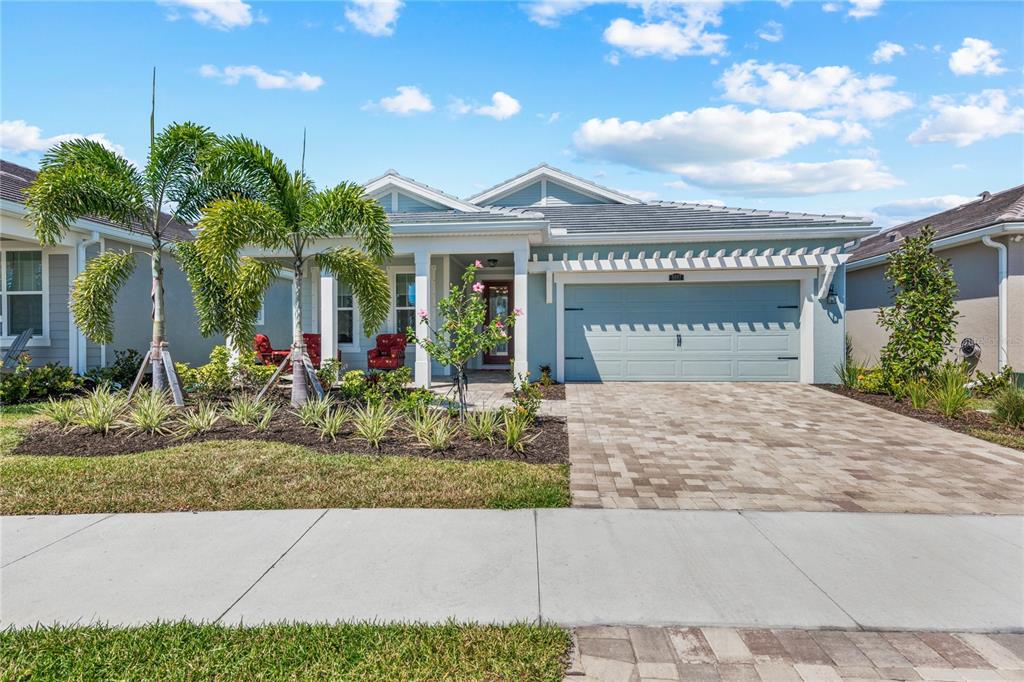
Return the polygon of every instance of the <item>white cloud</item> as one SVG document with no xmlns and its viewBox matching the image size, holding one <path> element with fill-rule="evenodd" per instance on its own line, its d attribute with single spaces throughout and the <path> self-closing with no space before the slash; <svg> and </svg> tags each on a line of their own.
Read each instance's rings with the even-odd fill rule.
<svg viewBox="0 0 1024 682">
<path fill-rule="evenodd" d="M 659 196 L 657 192 L 649 190 L 637 189 L 630 190 L 619 190 L 627 195 L 641 200 L 647 202 L 656 200 Z"/>
<path fill-rule="evenodd" d="M 895 77 L 880 75 L 861 76 L 847 66 L 822 66 L 805 73 L 797 66 L 789 64 L 760 63 L 754 60 L 735 64 L 724 72 L 718 84 L 723 88 L 726 99 L 770 108 L 805 111 L 818 109 L 823 115 L 873 119 L 885 118 L 912 106 L 912 100 L 907 94 L 889 89 L 895 84 Z"/>
<path fill-rule="evenodd" d="M 1000 74 L 1008 70 L 1001 63 L 1000 55 L 1002 51 L 994 47 L 990 41 L 971 37 L 965 37 L 960 48 L 951 53 L 948 63 L 950 70 L 957 75 L 973 75 L 980 74 L 988 76 Z"/>
<path fill-rule="evenodd" d="M 554 123 L 560 120 L 561 114 L 560 112 L 553 112 L 549 114 L 539 113 L 538 112 L 537 117 L 546 124 L 549 125 Z"/>
<path fill-rule="evenodd" d="M 718 165 L 685 164 L 676 171 L 690 183 L 723 192 L 756 196 L 804 196 L 817 194 L 885 189 L 901 185 L 900 181 L 874 160 L 868 159 L 841 159 L 824 162 L 781 162 L 743 161 Z"/>
<path fill-rule="evenodd" d="M 25 120 L 5 120 L 0 122 L 0 148 L 15 154 L 43 152 L 64 141 L 83 138 L 97 142 L 124 157 L 124 148 L 120 145 L 113 143 L 107 138 L 105 133 L 96 133 L 85 135 L 78 133 L 61 134 L 43 138 L 41 127 L 29 125 Z"/>
<path fill-rule="evenodd" d="M 375 37 L 389 36 L 393 34 L 396 22 L 400 11 L 404 4 L 402 0 L 352 0 L 345 12 L 345 17 L 357 30 Z"/>
<path fill-rule="evenodd" d="M 207 64 L 200 67 L 199 72 L 201 76 L 208 78 L 219 78 L 223 84 L 236 85 L 244 78 L 251 78 L 258 89 L 294 89 L 306 91 L 314 91 L 320 88 L 326 81 L 321 77 L 304 72 L 297 74 L 284 70 L 279 70 L 273 73 L 268 72 L 256 65 L 243 66 L 239 65 L 226 66 L 222 70 L 212 65 Z"/>
<path fill-rule="evenodd" d="M 618 66 L 620 63 L 620 57 L 619 53 L 615 51 L 611 51 L 605 55 L 604 60 L 608 63 L 614 66 Z"/>
<path fill-rule="evenodd" d="M 520 102 L 513 97 L 502 91 L 497 91 L 492 96 L 491 104 L 473 108 L 473 113 L 480 115 L 492 117 L 497 120 L 504 120 L 513 116 L 520 112 L 521 108 Z"/>
<path fill-rule="evenodd" d="M 158 0 L 160 4 L 174 8 L 184 8 L 190 10 L 190 17 L 200 24 L 223 31 L 250 26 L 254 20 L 259 21 L 263 20 L 261 16 L 253 14 L 251 5 L 241 0 Z M 178 18 L 175 13 L 168 17 L 173 21 Z"/>
<path fill-rule="evenodd" d="M 835 2 L 827 2 L 822 5 L 822 9 L 824 12 L 833 13 L 839 12 L 841 10 L 841 6 Z"/>
<path fill-rule="evenodd" d="M 1024 107 L 1011 107 L 1004 90 L 993 89 L 967 96 L 960 104 L 948 96 L 932 98 L 931 107 L 936 114 L 921 121 L 919 127 L 907 137 L 912 144 L 948 142 L 960 147 L 968 146 L 983 139 L 1000 137 L 1007 134 L 1024 133 Z"/>
<path fill-rule="evenodd" d="M 757 36 L 763 40 L 770 42 L 780 42 L 783 38 L 783 28 L 782 24 L 774 20 L 770 20 L 757 31 Z"/>
<path fill-rule="evenodd" d="M 612 21 L 603 33 L 605 41 L 633 57 L 658 56 L 669 60 L 688 55 L 726 55 L 726 35 L 707 30 L 721 24 L 721 1 L 675 3 L 669 2 L 643 2 L 644 22 L 639 24 L 624 18 L 618 18 Z"/>
<path fill-rule="evenodd" d="M 874 64 L 891 62 L 895 56 L 901 56 L 906 54 L 906 50 L 902 45 L 888 41 L 881 41 L 878 45 L 875 51 L 872 53 L 871 58 Z"/>
<path fill-rule="evenodd" d="M 452 97 L 448 105 L 447 109 L 450 114 L 454 116 L 459 116 L 471 113 L 473 109 L 472 105 L 471 105 L 462 98 Z"/>
<path fill-rule="evenodd" d="M 592 4 L 596 4 L 596 0 L 538 0 L 540 1 L 526 3 L 523 7 L 531 21 L 546 28 L 553 28 L 558 26 L 562 18 L 577 12 Z"/>
<path fill-rule="evenodd" d="M 883 0 L 851 0 L 851 6 L 848 12 L 848 16 L 858 19 L 873 16 L 877 13 L 883 3 Z"/>
<path fill-rule="evenodd" d="M 389 97 L 384 97 L 376 102 L 370 102 L 363 106 L 364 110 L 379 109 L 402 116 L 408 116 L 418 113 L 433 112 L 434 106 L 429 96 L 421 91 L 418 87 L 406 85 L 396 87 L 397 94 Z"/>
<path fill-rule="evenodd" d="M 953 194 L 892 201 L 878 206 L 873 209 L 874 213 L 903 222 L 923 217 L 953 208 L 974 200 L 976 198 Z"/>
<path fill-rule="evenodd" d="M 962 163 L 956 163 L 951 165 L 951 169 L 957 171 L 965 171 L 969 170 L 969 165 Z"/>
</svg>

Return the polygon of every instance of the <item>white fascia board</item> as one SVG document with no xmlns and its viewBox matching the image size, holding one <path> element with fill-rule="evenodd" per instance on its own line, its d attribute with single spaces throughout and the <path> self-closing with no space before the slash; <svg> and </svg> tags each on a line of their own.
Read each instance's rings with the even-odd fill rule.
<svg viewBox="0 0 1024 682">
<path fill-rule="evenodd" d="M 122 241 L 145 246 L 152 246 L 152 240 L 148 237 L 128 230 L 86 219 L 78 219 L 69 226 L 68 230 L 89 235 L 95 232 L 103 236 Z M 1 200 L 0 208 L 3 212 L 12 214 L 16 217 L 24 219 L 28 213 L 27 208 L 22 204 L 8 200 Z"/>
<path fill-rule="evenodd" d="M 456 210 L 467 212 L 481 212 L 485 210 L 481 207 L 450 196 L 409 180 L 403 177 L 391 174 L 387 174 L 372 181 L 364 186 L 365 193 L 372 196 L 388 187 L 392 187 L 411 195 Z"/>
<path fill-rule="evenodd" d="M 652 232 L 642 231 L 626 233 L 611 232 L 607 233 L 567 235 L 564 229 L 558 228 L 551 229 L 551 243 L 555 245 L 560 244 L 596 244 L 619 243 L 662 242 L 732 241 L 755 239 L 775 240 L 814 239 L 829 239 L 834 238 L 857 239 L 877 233 L 874 228 L 851 227 L 833 228 L 815 228 L 796 229 L 731 229 L 662 231 Z"/>
<path fill-rule="evenodd" d="M 567 174 L 549 166 L 542 165 L 522 175 L 467 199 L 473 203 L 485 205 L 495 199 L 510 193 L 541 178 L 547 178 L 581 193 L 596 198 L 611 200 L 621 204 L 637 204 L 644 203 L 633 197 L 611 189 L 602 187 Z"/>
<path fill-rule="evenodd" d="M 393 234 L 410 234 L 421 235 L 438 233 L 451 234 L 471 233 L 484 234 L 499 232 L 512 233 L 547 232 L 548 222 L 544 220 L 518 220 L 511 221 L 449 222 L 428 222 L 408 223 L 393 225 L 391 229 Z"/>
<path fill-rule="evenodd" d="M 942 250 L 951 248 L 975 241 L 980 241 L 983 236 L 996 236 L 1002 234 L 1019 234 L 1024 233 L 1024 223 L 1004 223 L 954 235 L 933 241 L 932 246 L 934 250 Z M 893 251 L 885 253 L 847 264 L 847 271 L 849 272 L 875 266 L 888 260 Z"/>
</svg>

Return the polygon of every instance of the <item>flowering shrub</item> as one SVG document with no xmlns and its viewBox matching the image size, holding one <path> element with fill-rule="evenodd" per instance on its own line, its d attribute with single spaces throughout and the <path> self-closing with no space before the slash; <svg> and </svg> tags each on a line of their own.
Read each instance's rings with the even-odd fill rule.
<svg viewBox="0 0 1024 682">
<path fill-rule="evenodd" d="M 466 367 L 471 360 L 480 354 L 488 352 L 507 341 L 516 316 L 522 312 L 517 308 L 511 315 L 487 320 L 486 303 L 483 298 L 484 284 L 475 281 L 477 271 L 484 267 L 478 259 L 464 271 L 460 285 L 454 285 L 447 296 L 438 302 L 440 322 L 432 325 L 426 310 L 418 310 L 418 316 L 427 326 L 430 332 L 425 338 L 417 337 L 415 328 L 411 327 L 406 331 L 410 342 L 418 344 L 430 357 L 442 365 L 450 366 L 455 372 L 455 387 L 459 404 L 460 419 L 464 419 L 466 410 Z"/>
</svg>

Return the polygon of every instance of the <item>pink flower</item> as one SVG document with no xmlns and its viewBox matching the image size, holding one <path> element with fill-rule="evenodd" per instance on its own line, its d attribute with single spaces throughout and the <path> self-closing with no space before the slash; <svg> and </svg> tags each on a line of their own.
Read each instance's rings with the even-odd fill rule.
<svg viewBox="0 0 1024 682">
<path fill-rule="evenodd" d="M 482 293 L 484 290 L 484 284 L 480 282 L 476 282 L 472 287 L 473 291 L 477 293 Z"/>
<path fill-rule="evenodd" d="M 480 260 L 476 260 L 474 264 L 474 267 L 477 268 L 483 268 L 484 266 L 483 264 Z"/>
<path fill-rule="evenodd" d="M 500 329 L 499 331 L 499 335 L 504 338 L 507 338 L 507 333 L 504 329 Z"/>
<path fill-rule="evenodd" d="M 524 314 L 522 309 L 518 307 L 516 307 L 515 309 L 514 307 L 513 315 L 517 317 L 522 315 Z"/>
<path fill-rule="evenodd" d="M 428 317 L 428 312 L 425 310 L 421 309 L 418 314 L 421 319 L 426 320 Z"/>
<path fill-rule="evenodd" d="M 500 321 L 502 320 L 496 320 L 495 323 L 496 326 L 500 329 L 504 327 L 504 324 Z"/>
</svg>

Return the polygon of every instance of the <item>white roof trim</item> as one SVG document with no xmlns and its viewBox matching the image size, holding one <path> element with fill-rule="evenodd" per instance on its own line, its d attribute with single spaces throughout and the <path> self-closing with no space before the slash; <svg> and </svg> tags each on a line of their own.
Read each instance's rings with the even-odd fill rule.
<svg viewBox="0 0 1024 682">
<path fill-rule="evenodd" d="M 692 250 L 680 255 L 671 250 L 665 257 L 659 250 L 649 255 L 642 250 L 633 257 L 628 251 L 621 254 L 609 253 L 604 257 L 596 252 L 587 260 L 582 252 L 572 259 L 568 253 L 563 253 L 561 260 L 556 260 L 550 253 L 547 260 L 540 260 L 535 253 L 528 265 L 528 273 L 566 272 L 660 271 L 777 268 L 837 267 L 849 260 L 850 254 L 839 253 L 836 247 L 827 251 L 822 248 L 809 251 L 805 248 L 793 250 L 786 248 L 776 252 L 770 248 L 759 253 L 757 249 L 744 250 L 736 249 L 731 252 L 721 249 L 712 254 L 707 249 L 695 254 Z"/>
<path fill-rule="evenodd" d="M 485 210 L 479 206 L 461 200 L 453 196 L 407 177 L 403 176 L 394 170 L 389 170 L 384 174 L 373 179 L 364 184 L 364 191 L 369 195 L 381 194 L 391 188 L 424 200 L 430 203 L 439 204 L 450 209 L 467 212 L 480 212 Z"/>
<path fill-rule="evenodd" d="M 621 204 L 642 204 L 642 201 L 618 191 L 591 182 L 545 164 L 541 164 L 536 167 L 482 192 L 468 198 L 467 201 L 477 204 L 485 205 L 499 198 L 507 195 L 542 178 L 554 181 L 571 189 L 590 196 Z"/>
</svg>

